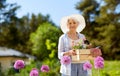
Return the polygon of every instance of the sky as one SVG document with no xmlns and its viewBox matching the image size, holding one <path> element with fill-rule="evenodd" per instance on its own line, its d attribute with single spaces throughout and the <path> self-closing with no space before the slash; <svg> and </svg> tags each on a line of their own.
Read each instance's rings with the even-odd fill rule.
<svg viewBox="0 0 120 76">
<path fill-rule="evenodd" d="M 18 8 L 17 15 L 20 19 L 21 17 L 28 14 L 29 13 L 31 15 L 33 13 L 37 15 L 39 13 L 43 14 L 44 15 L 50 14 L 48 15 L 50 15 L 50 19 L 58 26 L 59 26 L 60 21 L 62 17 L 73 14 L 78 14 L 81 12 L 77 10 L 76 11 L 75 7 L 78 2 L 80 2 L 80 0 L 7 0 L 8 3 L 18 3 L 16 4 L 21 6 L 21 7 L 19 10 Z"/>
<path fill-rule="evenodd" d="M 8 3 L 18 3 L 16 4 L 22 6 L 20 7 L 22 8 L 18 9 L 17 14 L 17 16 L 21 18 L 23 16 L 28 14 L 28 12 L 30 16 L 32 13 L 36 14 L 36 15 L 40 13 L 44 15 L 50 14 L 48 15 L 50 15 L 50 19 L 58 26 L 59 26 L 60 21 L 62 17 L 73 14 L 80 14 L 80 11 L 76 10 L 75 7 L 77 3 L 81 1 L 82 0 L 7 0 Z M 120 4 L 117 8 L 116 13 L 117 11 L 120 12 L 119 10 L 120 8 Z M 97 0 L 98 2 L 102 0 Z"/>
</svg>

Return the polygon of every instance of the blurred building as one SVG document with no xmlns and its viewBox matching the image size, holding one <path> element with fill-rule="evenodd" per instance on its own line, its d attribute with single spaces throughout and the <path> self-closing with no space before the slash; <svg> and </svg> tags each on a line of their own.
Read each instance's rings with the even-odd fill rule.
<svg viewBox="0 0 120 76">
<path fill-rule="evenodd" d="M 35 59 L 35 57 L 30 55 L 26 54 L 23 53 L 13 49 L 9 49 L 5 47 L 0 47 L 0 71 L 4 71 L 3 72 L 5 71 L 9 68 L 13 67 L 15 61 L 19 59 L 20 59 L 24 60 L 26 64 L 30 64 L 29 63 L 31 59 Z"/>
</svg>

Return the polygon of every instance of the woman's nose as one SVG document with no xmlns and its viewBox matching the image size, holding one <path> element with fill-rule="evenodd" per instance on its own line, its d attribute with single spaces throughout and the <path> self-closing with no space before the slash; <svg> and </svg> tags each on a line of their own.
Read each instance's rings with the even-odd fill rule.
<svg viewBox="0 0 120 76">
<path fill-rule="evenodd" d="M 74 26 L 73 22 L 71 25 L 72 26 Z"/>
</svg>

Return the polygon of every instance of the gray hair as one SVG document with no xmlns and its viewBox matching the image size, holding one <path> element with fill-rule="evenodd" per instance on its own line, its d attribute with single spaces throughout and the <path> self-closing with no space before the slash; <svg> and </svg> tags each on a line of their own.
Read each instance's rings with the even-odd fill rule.
<svg viewBox="0 0 120 76">
<path fill-rule="evenodd" d="M 69 19 L 73 19 L 75 21 L 79 23 L 79 22 L 75 17 L 71 17 L 68 19 L 67 23 L 69 20 Z"/>
</svg>

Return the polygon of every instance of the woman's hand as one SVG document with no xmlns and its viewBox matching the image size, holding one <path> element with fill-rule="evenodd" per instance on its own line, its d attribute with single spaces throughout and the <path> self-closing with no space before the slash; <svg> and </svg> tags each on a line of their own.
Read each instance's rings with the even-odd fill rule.
<svg viewBox="0 0 120 76">
<path fill-rule="evenodd" d="M 70 57 L 71 56 L 77 55 L 76 54 L 75 50 L 70 50 L 69 53 Z"/>
<path fill-rule="evenodd" d="M 98 48 L 91 48 L 90 51 L 92 56 L 95 57 L 102 55 L 102 53 L 100 49 Z"/>
<path fill-rule="evenodd" d="M 62 55 L 67 55 L 71 56 L 76 55 L 76 54 L 75 50 L 70 50 L 66 52 Z"/>
</svg>

